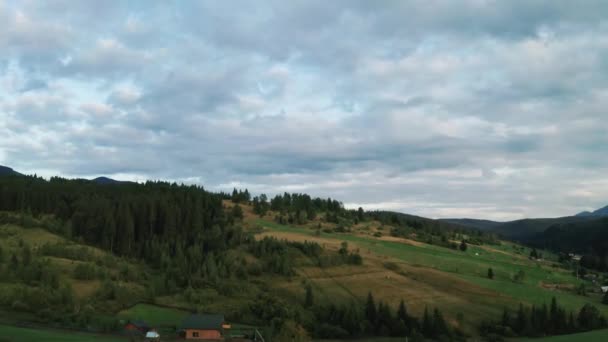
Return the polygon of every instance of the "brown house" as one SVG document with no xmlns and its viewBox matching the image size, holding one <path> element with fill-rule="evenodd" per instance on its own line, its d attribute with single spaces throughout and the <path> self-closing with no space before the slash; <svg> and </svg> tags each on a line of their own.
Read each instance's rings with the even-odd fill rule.
<svg viewBox="0 0 608 342">
<path fill-rule="evenodd" d="M 144 334 L 148 332 L 151 328 L 143 321 L 137 320 L 133 320 L 135 321 L 130 321 L 124 326 L 124 330 L 128 333 L 137 333 Z"/>
<path fill-rule="evenodd" d="M 183 332 L 184 339 L 195 340 L 207 340 L 212 341 L 223 340 L 225 329 L 229 329 L 230 325 L 226 323 L 223 315 L 195 314 L 197 315 L 191 315 L 186 318 L 182 324 L 181 329 Z"/>
</svg>

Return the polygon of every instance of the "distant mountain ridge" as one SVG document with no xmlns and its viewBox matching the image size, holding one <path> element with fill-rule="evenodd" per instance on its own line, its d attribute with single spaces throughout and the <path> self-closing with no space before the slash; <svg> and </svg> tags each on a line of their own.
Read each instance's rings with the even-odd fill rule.
<svg viewBox="0 0 608 342">
<path fill-rule="evenodd" d="M 9 167 L 0 165 L 0 175 L 4 176 L 7 175 L 22 175 Z"/>
<path fill-rule="evenodd" d="M 110 178 L 102 176 L 100 177 L 98 177 L 92 180 L 90 180 L 99 184 L 116 184 L 125 183 L 124 181 L 120 181 Z"/>
<path fill-rule="evenodd" d="M 566 216 L 568 217 L 550 218 L 522 219 L 513 221 L 499 222 L 487 220 L 465 219 L 443 219 L 439 220 L 454 224 L 458 224 L 470 228 L 476 228 L 481 230 L 494 232 L 505 237 L 521 241 L 525 241 L 535 235 L 544 231 L 548 228 L 556 224 L 563 224 L 589 221 L 598 218 L 591 216 Z"/>
<path fill-rule="evenodd" d="M 576 215 L 576 216 L 581 217 L 591 217 L 589 216 L 596 217 L 608 217 L 608 206 L 605 206 L 605 207 L 598 209 L 592 212 L 586 211 L 581 212 L 577 214 Z"/>
<path fill-rule="evenodd" d="M 113 184 L 128 183 L 128 181 L 122 181 L 103 176 L 101 176 L 90 180 L 89 179 L 85 179 L 83 180 L 90 181 L 100 184 Z M 17 175 L 22 176 L 24 175 L 7 166 L 4 166 L 0 165 L 0 176 L 4 176 Z"/>
</svg>

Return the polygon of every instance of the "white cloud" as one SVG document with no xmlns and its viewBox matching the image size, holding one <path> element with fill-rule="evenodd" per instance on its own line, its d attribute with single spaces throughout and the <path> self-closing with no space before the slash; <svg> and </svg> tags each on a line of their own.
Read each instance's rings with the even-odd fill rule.
<svg viewBox="0 0 608 342">
<path fill-rule="evenodd" d="M 365 1 L 273 1 L 251 4 L 141 2 L 89 4 L 60 0 L 49 2 L 0 3 L 0 48 L 7 53 L 0 56 L 0 161 L 21 171 L 74 176 L 106 175 L 132 180 L 151 178 L 204 183 L 206 188 L 226 190 L 243 185 L 255 192 L 301 191 L 370 208 L 398 210 L 433 217 L 466 216 L 502 219 L 564 215 L 606 204 L 608 188 L 602 181 L 608 168 L 605 110 L 608 104 L 608 65 L 603 58 L 608 51 L 606 5 L 600 2 L 538 1 L 454 1 L 372 3 Z"/>
</svg>

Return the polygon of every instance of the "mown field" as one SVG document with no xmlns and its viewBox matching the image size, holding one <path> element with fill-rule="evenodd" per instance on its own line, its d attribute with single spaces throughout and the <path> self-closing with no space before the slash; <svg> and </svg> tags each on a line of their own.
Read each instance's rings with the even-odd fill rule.
<svg viewBox="0 0 608 342">
<path fill-rule="evenodd" d="M 358 249 L 364 258 L 364 266 L 344 266 L 326 269 L 311 267 L 299 267 L 299 274 L 308 279 L 315 285 L 316 293 L 323 300 L 363 298 L 370 289 L 378 298 L 390 303 L 397 303 L 401 299 L 405 300 L 411 312 L 420 315 L 425 307 L 438 306 L 452 322 L 472 332 L 481 319 L 498 318 L 504 307 L 514 308 L 520 303 L 541 305 L 550 302 L 552 297 L 556 295 L 560 304 L 570 310 L 578 311 L 585 303 L 591 303 L 608 315 L 608 307 L 600 303 L 600 294 L 578 295 L 571 291 L 558 290 L 551 288 L 557 285 L 574 288 L 582 282 L 567 271 L 555 266 L 551 253 L 543 253 L 548 260 L 536 261 L 526 258 L 530 250 L 509 242 L 494 246 L 469 246 L 466 252 L 426 244 L 411 240 L 388 237 L 374 237 L 365 232 L 341 233 L 316 232 L 312 227 L 281 225 L 269 220 L 256 219 L 255 226 L 264 228 L 260 235 L 299 241 L 315 241 L 329 249 L 338 247 L 342 241 L 348 242 L 351 248 Z M 513 281 L 513 276 L 521 270 L 525 273 L 524 279 L 520 282 Z M 299 285 L 283 284 L 283 286 L 303 295 Z M 491 267 L 495 273 L 494 279 L 487 279 L 487 270 Z M 392 263 L 390 269 L 385 266 Z"/>
</svg>

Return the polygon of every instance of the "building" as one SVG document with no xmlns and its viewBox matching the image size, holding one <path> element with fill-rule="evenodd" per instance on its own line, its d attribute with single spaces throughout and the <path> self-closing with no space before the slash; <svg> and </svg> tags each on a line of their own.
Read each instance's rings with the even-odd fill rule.
<svg viewBox="0 0 608 342">
<path fill-rule="evenodd" d="M 125 325 L 124 330 L 129 333 L 136 333 L 145 334 L 151 329 L 150 326 L 143 321 L 139 320 L 133 320 L 135 321 L 130 321 Z"/>
<path fill-rule="evenodd" d="M 226 323 L 223 315 L 201 314 L 195 314 L 187 317 L 183 322 L 181 326 L 182 333 L 184 338 L 190 340 L 204 340 L 215 341 L 224 339 L 225 329 L 230 329 L 230 325 Z"/>
<path fill-rule="evenodd" d="M 602 286 L 600 287 L 602 292 L 603 293 L 607 293 L 608 291 L 608 286 Z"/>
</svg>

